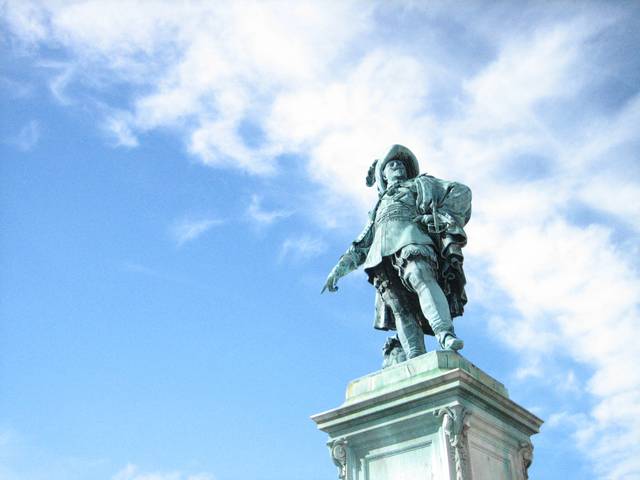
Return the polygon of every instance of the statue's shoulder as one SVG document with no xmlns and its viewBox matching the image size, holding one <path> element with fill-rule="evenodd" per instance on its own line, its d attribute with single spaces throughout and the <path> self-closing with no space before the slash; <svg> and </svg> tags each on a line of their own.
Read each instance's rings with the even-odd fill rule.
<svg viewBox="0 0 640 480">
<path fill-rule="evenodd" d="M 448 193 L 454 190 L 458 192 L 464 192 L 468 191 L 470 194 L 470 188 L 466 185 L 458 181 L 454 181 L 441 179 L 430 175 L 422 174 L 418 176 L 413 179 L 424 186 L 430 186 L 433 188 L 438 188 L 443 190 Z"/>
<path fill-rule="evenodd" d="M 437 178 L 431 175 L 425 174 L 420 174 L 412 179 L 413 184 L 416 185 L 429 185 L 438 182 Z"/>
</svg>

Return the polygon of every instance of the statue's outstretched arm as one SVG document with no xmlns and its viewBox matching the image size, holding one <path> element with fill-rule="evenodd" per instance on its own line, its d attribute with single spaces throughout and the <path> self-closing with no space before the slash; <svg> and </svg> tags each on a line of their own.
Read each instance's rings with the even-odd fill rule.
<svg viewBox="0 0 640 480">
<path fill-rule="evenodd" d="M 372 229 L 370 223 L 358 238 L 347 250 L 340 258 L 329 274 L 321 293 L 325 291 L 334 292 L 338 290 L 337 281 L 356 269 L 365 262 L 372 240 Z"/>
<path fill-rule="evenodd" d="M 353 244 L 340 258 L 329 274 L 321 293 L 327 290 L 330 292 L 334 292 L 338 290 L 337 282 L 341 278 L 345 276 L 349 273 L 355 270 L 364 263 L 364 259 L 366 258 L 366 254 L 362 255 L 362 253 L 357 251 L 358 250 Z"/>
</svg>

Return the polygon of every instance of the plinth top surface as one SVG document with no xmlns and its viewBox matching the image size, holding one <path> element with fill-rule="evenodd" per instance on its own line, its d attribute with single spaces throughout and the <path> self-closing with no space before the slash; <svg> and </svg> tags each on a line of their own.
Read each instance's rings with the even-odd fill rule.
<svg viewBox="0 0 640 480">
<path fill-rule="evenodd" d="M 345 404 L 356 402 L 371 395 L 377 395 L 388 389 L 402 388 L 403 384 L 413 383 L 434 378 L 454 369 L 459 369 L 465 371 L 474 378 L 501 395 L 508 398 L 508 392 L 504 385 L 487 374 L 456 352 L 448 351 L 433 351 L 407 361 L 361 377 L 350 382 L 347 387 Z"/>
<path fill-rule="evenodd" d="M 413 409 L 421 402 L 426 410 L 435 411 L 443 406 L 462 402 L 473 403 L 474 407 L 509 419 L 508 422 L 530 435 L 538 432 L 543 421 L 511 400 L 504 385 L 481 370 L 459 354 L 451 351 L 434 351 L 354 380 L 348 384 L 345 402 L 339 407 L 311 416 L 321 430 L 334 433 L 372 419 L 392 416 L 406 408 Z"/>
</svg>

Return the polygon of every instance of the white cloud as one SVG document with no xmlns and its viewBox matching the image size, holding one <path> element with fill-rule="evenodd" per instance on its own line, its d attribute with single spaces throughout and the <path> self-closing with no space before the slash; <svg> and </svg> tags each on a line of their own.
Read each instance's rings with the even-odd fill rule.
<svg viewBox="0 0 640 480">
<path fill-rule="evenodd" d="M 48 33 L 46 26 L 46 22 L 47 12 L 36 2 L 9 1 L 2 5 L 3 9 L 3 15 L 6 21 L 16 35 L 22 40 L 29 43 L 37 42 L 46 38 Z"/>
<path fill-rule="evenodd" d="M 303 261 L 317 256 L 326 251 L 327 245 L 322 239 L 313 237 L 309 235 L 303 235 L 295 237 L 287 238 L 282 244 L 279 257 L 281 261 L 293 260 L 294 261 Z"/>
<path fill-rule="evenodd" d="M 559 412 L 555 412 L 549 415 L 545 423 L 543 428 L 568 428 L 576 430 L 590 421 L 584 414 L 575 414 L 565 411 L 561 411 Z"/>
<path fill-rule="evenodd" d="M 284 210 L 267 210 L 262 207 L 262 201 L 260 196 L 253 194 L 251 200 L 251 201 L 247 209 L 247 215 L 251 221 L 259 225 L 270 225 L 277 221 L 288 217 L 292 215 L 292 212 Z"/>
<path fill-rule="evenodd" d="M 6 143 L 12 145 L 19 150 L 23 152 L 29 152 L 36 146 L 40 138 L 40 123 L 36 120 L 30 120 L 21 128 L 15 136 L 6 140 Z"/>
<path fill-rule="evenodd" d="M 127 132 L 125 144 L 133 145 L 136 133 L 161 126 L 181 127 L 186 136 L 188 151 L 208 165 L 236 167 L 257 174 L 270 174 L 275 172 L 275 158 L 284 147 L 272 141 L 259 148 L 250 148 L 238 130 L 244 118 L 262 114 L 268 109 L 274 95 L 312 81 L 322 82 L 332 71 L 332 62 L 344 52 L 342 46 L 368 28 L 371 8 L 366 3 L 336 2 L 275 2 L 267 4 L 252 2 L 169 4 L 159 1 L 138 2 L 123 9 L 118 2 L 94 1 L 70 3 L 11 2 L 7 3 L 7 23 L 16 36 L 30 42 L 41 40 L 62 46 L 74 53 L 75 64 L 52 81 L 52 90 L 57 98 L 67 100 L 63 92 L 72 75 L 90 80 L 110 78 L 115 82 L 124 81 L 144 87 L 134 101 L 130 116 L 111 126 L 118 132 Z"/>
<path fill-rule="evenodd" d="M 204 473 L 188 474 L 180 471 L 164 472 L 142 472 L 136 465 L 128 464 L 112 477 L 112 480 L 214 480 L 214 476 L 208 473 Z"/>
<path fill-rule="evenodd" d="M 222 220 L 213 218 L 205 218 L 203 219 L 186 219 L 176 222 L 171 228 L 171 233 L 177 245 L 181 246 L 188 242 L 195 240 L 213 227 L 224 223 Z"/>
<path fill-rule="evenodd" d="M 430 121 L 417 115 L 428 89 L 426 72 L 417 60 L 405 55 L 380 48 L 367 54 L 344 79 L 335 80 L 328 84 L 314 84 L 280 95 L 276 100 L 271 114 L 266 121 L 268 136 L 280 144 L 307 152 L 310 158 L 308 169 L 312 178 L 329 189 L 329 193 L 343 198 L 347 194 L 362 210 L 371 203 L 373 191 L 366 188 L 364 180 L 368 167 L 377 156 L 385 154 L 384 150 L 395 142 L 421 146 L 424 142 L 423 135 L 419 133 L 430 125 Z"/>
<path fill-rule="evenodd" d="M 50 63 L 42 66 L 56 69 L 56 74 L 54 75 L 49 83 L 49 89 L 56 100 L 63 105 L 69 105 L 72 101 L 69 95 L 66 91 L 67 88 L 72 81 L 74 76 L 74 69 L 72 65 L 61 64 L 57 63 Z"/>
<path fill-rule="evenodd" d="M 113 114 L 112 116 L 106 119 L 104 127 L 107 134 L 112 137 L 116 146 L 132 147 L 136 147 L 139 143 L 137 138 L 133 132 L 127 119 L 128 115 L 125 113 L 118 112 Z"/>
</svg>

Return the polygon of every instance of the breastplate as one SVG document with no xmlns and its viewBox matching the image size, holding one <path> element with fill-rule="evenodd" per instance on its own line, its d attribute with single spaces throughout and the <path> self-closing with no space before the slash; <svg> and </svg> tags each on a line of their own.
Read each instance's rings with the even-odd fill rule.
<svg viewBox="0 0 640 480">
<path fill-rule="evenodd" d="M 423 232 L 418 224 L 412 220 L 417 216 L 416 195 L 411 189 L 411 184 L 397 186 L 394 190 L 389 190 L 383 197 L 377 207 L 375 217 L 374 236 L 363 266 L 365 270 L 377 267 L 385 256 L 391 255 L 408 245 L 432 245 L 433 242 L 427 233 Z"/>
<path fill-rule="evenodd" d="M 387 195 L 381 202 L 376 213 L 375 223 L 378 225 L 391 221 L 410 221 L 417 216 L 417 210 L 413 193 L 407 188 L 401 187 L 397 192 L 392 195 Z"/>
</svg>

